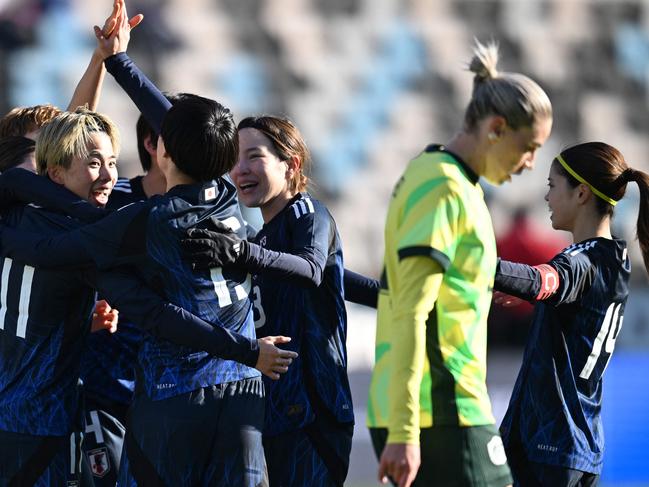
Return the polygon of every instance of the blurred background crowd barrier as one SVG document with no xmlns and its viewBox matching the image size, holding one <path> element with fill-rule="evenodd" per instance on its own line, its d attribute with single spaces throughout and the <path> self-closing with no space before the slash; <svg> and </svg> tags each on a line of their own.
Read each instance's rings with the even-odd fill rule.
<svg viewBox="0 0 649 487">
<path fill-rule="evenodd" d="M 237 119 L 260 113 L 282 114 L 294 120 L 303 132 L 314 156 L 312 192 L 329 206 L 339 225 L 348 268 L 376 277 L 380 273 L 383 248 L 383 225 L 391 188 L 408 161 L 430 142 L 446 142 L 458 127 L 471 92 L 471 76 L 464 70 L 474 39 L 499 41 L 501 53 L 500 69 L 527 73 L 545 88 L 554 104 L 555 120 L 552 136 L 537 156 L 536 169 L 499 188 L 485 186 L 501 253 L 513 259 L 545 260 L 568 242 L 567 235 L 551 231 L 544 197 L 550 160 L 566 145 L 600 139 L 619 148 L 632 166 L 649 172 L 649 2 L 616 0 L 131 0 L 128 11 L 145 13 L 145 21 L 132 35 L 130 55 L 163 90 L 194 92 L 217 99 L 233 109 Z M 47 103 L 65 107 L 95 45 L 91 25 L 102 23 L 111 6 L 111 0 L 0 0 L 0 112 L 6 113 L 11 107 Z M 616 207 L 615 234 L 627 237 L 635 269 L 623 330 L 605 379 L 604 413 L 608 445 L 604 479 L 606 485 L 649 485 L 649 293 L 634 235 L 638 193 L 632 184 L 625 200 Z M 373 357 L 374 312 L 350 306 L 349 334 L 350 372 L 355 389 L 358 424 L 349 485 L 372 485 L 376 470 L 364 424 L 365 393 Z M 504 413 L 525 338 L 530 310 L 495 310 L 490 321 L 490 384 L 497 416 Z M 119 174 L 131 177 L 139 172 L 134 130 L 137 111 L 108 76 L 99 109 L 117 121 L 124 141 Z M 259 224 L 259 216 L 250 212 L 249 218 Z"/>
</svg>

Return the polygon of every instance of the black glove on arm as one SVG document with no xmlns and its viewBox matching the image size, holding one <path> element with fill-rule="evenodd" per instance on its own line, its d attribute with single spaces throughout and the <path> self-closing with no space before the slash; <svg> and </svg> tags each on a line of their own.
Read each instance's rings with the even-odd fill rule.
<svg viewBox="0 0 649 487">
<path fill-rule="evenodd" d="M 270 250 L 241 239 L 226 226 L 219 222 L 214 222 L 219 231 L 212 231 L 204 229 L 191 229 L 187 231 L 188 238 L 181 241 L 185 255 L 185 259 L 193 264 L 194 268 L 201 269 L 234 265 L 250 272 L 272 272 L 279 277 L 293 279 L 295 283 L 311 287 L 320 285 L 323 277 L 324 268 L 326 263 L 326 256 L 320 256 L 320 261 L 313 255 L 298 255 Z"/>
<path fill-rule="evenodd" d="M 212 231 L 205 229 L 189 229 L 187 232 L 187 238 L 180 242 L 186 255 L 186 260 L 192 263 L 195 268 L 205 268 L 222 267 L 236 264 L 246 246 L 247 242 L 239 238 L 231 229 L 224 225 L 220 224 L 219 231 Z"/>
</svg>

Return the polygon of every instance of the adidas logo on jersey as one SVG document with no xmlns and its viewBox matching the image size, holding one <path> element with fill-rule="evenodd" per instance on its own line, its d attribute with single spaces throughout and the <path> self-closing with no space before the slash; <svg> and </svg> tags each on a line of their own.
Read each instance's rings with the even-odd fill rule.
<svg viewBox="0 0 649 487">
<path fill-rule="evenodd" d="M 314 213 L 315 211 L 313 204 L 310 198 L 305 198 L 295 202 L 292 206 L 295 214 L 296 219 L 298 219 L 302 216 L 310 213 Z"/>
</svg>

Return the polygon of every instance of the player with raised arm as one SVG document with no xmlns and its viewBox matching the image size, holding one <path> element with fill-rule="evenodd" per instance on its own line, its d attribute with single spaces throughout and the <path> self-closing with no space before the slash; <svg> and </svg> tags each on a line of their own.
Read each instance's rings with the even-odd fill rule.
<svg viewBox="0 0 649 487">
<path fill-rule="evenodd" d="M 49 104 L 26 107 L 18 107 L 11 110 L 0 119 L 0 138 L 11 136 L 21 136 L 35 140 L 42 126 L 61 113 L 61 109 Z M 98 47 L 93 52 L 89 64 L 78 83 L 67 108 L 68 111 L 73 111 L 80 106 L 86 106 L 91 110 L 96 110 L 101 93 L 106 70 Z M 103 34 L 108 35 L 114 30 L 122 5 L 118 2 L 114 2 L 112 13 L 106 20 L 102 28 Z M 137 15 L 127 21 L 131 29 L 135 28 L 143 19 L 143 15 Z"/>
<path fill-rule="evenodd" d="M 158 140 L 158 155 L 167 183 L 167 193 L 142 203 L 135 203 L 83 229 L 36 243 L 29 258 L 40 259 L 39 249 L 47 248 L 60 264 L 90 260 L 102 268 L 130 266 L 127 272 L 133 272 L 170 299 L 214 323 L 217 328 L 254 336 L 251 304 L 248 299 L 249 277 L 246 272 L 219 270 L 195 272 L 179 258 L 178 237 L 193 226 L 209 227 L 214 219 L 223 220 L 231 227 L 244 232 L 234 186 L 220 177 L 236 163 L 237 150 L 236 128 L 228 110 L 212 100 L 192 95 L 172 107 L 164 97 L 142 74 L 123 52 L 128 41 L 129 31 L 124 11 L 117 32 L 107 39 L 96 29 L 101 44 L 107 51 L 106 66 L 134 100 L 160 136 Z M 264 400 L 263 385 L 258 373 L 249 367 L 177 346 L 152 336 L 145 336 L 139 356 L 138 388 L 127 425 L 126 453 L 120 474 L 120 484 L 131 485 L 148 481 L 173 485 L 263 485 L 266 476 L 261 437 Z M 278 372 L 285 372 L 295 354 L 288 351 L 274 362 Z M 120 283 L 113 284 L 114 299 L 131 292 Z M 286 341 L 283 337 L 269 337 L 271 342 Z"/>
<path fill-rule="evenodd" d="M 628 183 L 636 182 L 640 190 L 640 206 L 637 224 L 637 234 L 646 269 L 649 273 L 649 175 L 629 167 L 618 149 L 600 142 L 591 142 L 573 146 L 564 150 L 553 160 L 548 179 L 549 189 L 546 196 L 553 228 L 570 232 L 575 242 L 545 264 L 532 266 L 501 260 L 498 264 L 494 289 L 535 302 L 532 327 L 524 353 L 523 361 L 501 429 L 506 450 L 516 485 L 557 487 L 597 485 L 602 468 L 604 445 L 601 416 L 602 392 L 602 377 L 609 361 L 622 326 L 624 310 L 628 295 L 630 268 L 626 242 L 612 236 L 610 226 L 614 207 L 625 194 Z"/>
<path fill-rule="evenodd" d="M 0 470 L 3 482 L 12 485 L 57 485 L 77 480 L 78 470 L 81 413 L 78 386 L 80 350 L 94 300 L 95 272 L 77 263 L 75 271 L 50 269 L 57 261 L 48 255 L 41 259 L 42 266 L 33 266 L 14 257 L 8 247 L 4 246 L 0 286 L 0 365 L 3 369 L 0 385 Z M 87 199 L 96 205 L 104 205 L 116 176 L 117 130 L 106 117 L 80 108 L 76 113 L 63 113 L 48 123 L 39 136 L 37 157 L 41 171 L 61 186 L 63 194 Z M 268 348 L 254 340 L 206 323 L 182 309 L 163 301 L 159 296 L 135 281 L 116 276 L 120 286 L 118 294 L 110 288 L 102 288 L 103 294 L 134 318 L 144 328 L 178 343 L 251 364 L 274 376 L 286 370 L 285 364 L 276 364 L 274 360 L 291 353 L 277 349 L 268 356 Z M 77 227 L 80 223 L 60 212 L 30 206 L 11 209 L 3 214 L 3 224 L 39 235 L 54 235 Z M 97 305 L 94 326 L 115 328 L 115 314 L 104 302 Z M 17 172 L 27 176 L 26 183 L 48 191 L 40 182 L 57 188 L 54 183 L 22 169 L 14 169 L 3 174 L 2 178 Z"/>
<path fill-rule="evenodd" d="M 131 403 L 135 386 L 135 367 L 142 331 L 128 316 L 121 314 L 117 333 L 102 331 L 89 336 L 82 357 L 81 377 L 83 381 L 86 412 L 86 433 L 82 446 L 94 480 L 95 487 L 115 485 L 118 477 L 119 464 L 124 440 L 127 409 Z M 106 206 L 110 210 L 116 210 L 131 203 L 145 200 L 166 191 L 166 181 L 157 161 L 157 136 L 144 117 L 140 114 L 136 127 L 138 153 L 144 174 L 131 178 L 118 178 Z M 167 99 L 173 103 L 184 96 L 166 94 Z"/>
<path fill-rule="evenodd" d="M 474 74 L 473 94 L 465 114 L 462 130 L 446 145 L 430 145 L 409 164 L 393 191 L 385 227 L 385 273 L 379 298 L 376 343 L 376 361 L 371 381 L 368 406 L 368 423 L 376 453 L 380 456 L 379 479 L 385 482 L 390 478 L 401 487 L 462 485 L 504 487 L 512 482 L 501 440 L 496 429 L 486 386 L 486 349 L 487 319 L 496 264 L 495 240 L 490 217 L 478 180 L 481 175 L 493 184 L 502 184 L 518 171 L 532 166 L 536 150 L 545 142 L 551 130 L 552 110 L 548 97 L 534 81 L 520 74 L 497 72 L 498 51 L 494 43 L 484 46 L 477 43 L 469 68 Z"/>
</svg>

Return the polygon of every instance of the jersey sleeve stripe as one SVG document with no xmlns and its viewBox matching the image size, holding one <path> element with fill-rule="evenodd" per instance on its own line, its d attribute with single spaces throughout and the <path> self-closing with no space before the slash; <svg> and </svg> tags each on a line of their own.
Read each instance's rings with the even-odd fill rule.
<svg viewBox="0 0 649 487">
<path fill-rule="evenodd" d="M 7 256 L 4 260 L 1 280 L 0 301 L 0 329 L 4 329 L 4 325 L 7 308 L 7 303 L 8 285 L 9 277 L 13 261 L 9 258 Z"/>
<path fill-rule="evenodd" d="M 448 256 L 442 252 L 434 248 L 425 246 L 413 246 L 411 247 L 406 247 L 398 250 L 398 256 L 400 261 L 408 257 L 419 256 L 429 257 L 439 263 L 444 271 L 448 270 L 450 264 L 450 260 Z"/>
<path fill-rule="evenodd" d="M 25 265 L 22 278 L 19 305 L 16 336 L 23 338 L 26 338 L 26 330 L 29 317 L 29 310 L 32 286 L 35 268 L 30 266 Z"/>
<path fill-rule="evenodd" d="M 305 198 L 305 199 L 297 201 L 291 205 L 295 214 L 296 219 L 298 219 L 302 216 L 312 213 L 315 213 L 315 209 L 313 203 L 309 198 Z"/>
<path fill-rule="evenodd" d="M 315 211 L 312 201 L 308 198 L 307 198 L 303 201 L 305 201 L 310 213 L 314 213 Z"/>
</svg>

